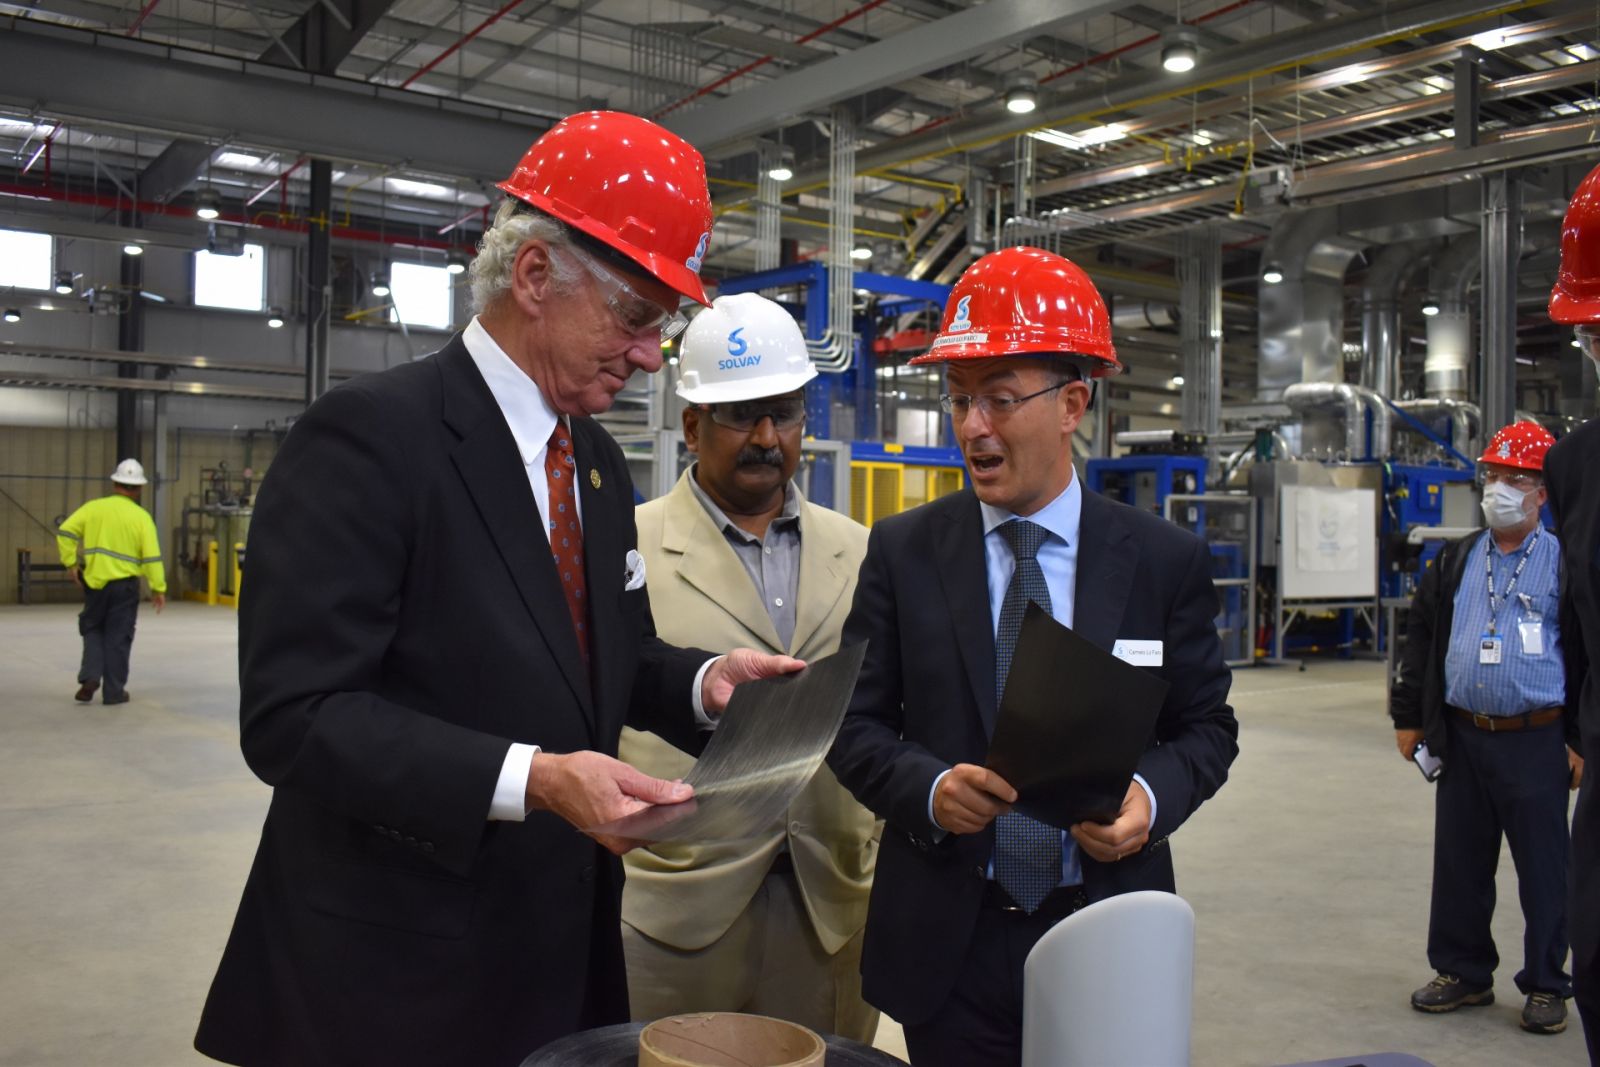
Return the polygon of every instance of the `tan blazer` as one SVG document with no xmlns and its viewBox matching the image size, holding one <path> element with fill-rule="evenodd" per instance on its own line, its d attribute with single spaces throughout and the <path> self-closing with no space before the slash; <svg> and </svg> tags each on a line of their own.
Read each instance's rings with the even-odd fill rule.
<svg viewBox="0 0 1600 1067">
<path fill-rule="evenodd" d="M 746 908 L 783 843 L 787 842 L 806 907 L 821 944 L 831 955 L 863 927 L 877 847 L 874 817 L 849 795 L 824 765 L 792 805 L 785 819 L 759 840 L 691 846 L 661 844 L 627 854 L 622 919 L 651 938 L 685 950 L 700 950 L 723 935 Z M 784 648 L 746 570 L 695 495 L 686 472 L 668 495 L 637 507 L 638 549 L 644 556 L 651 609 L 661 638 L 715 651 L 747 646 L 812 660 L 836 651 L 867 544 L 867 530 L 846 516 L 801 500 L 799 590 L 793 648 Z M 695 760 L 652 734 L 624 729 L 619 757 L 649 774 L 670 779 L 685 776 Z"/>
</svg>

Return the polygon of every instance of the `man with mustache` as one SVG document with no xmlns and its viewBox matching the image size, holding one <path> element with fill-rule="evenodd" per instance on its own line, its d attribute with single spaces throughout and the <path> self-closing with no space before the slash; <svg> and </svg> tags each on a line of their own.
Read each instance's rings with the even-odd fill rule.
<svg viewBox="0 0 1600 1067">
<path fill-rule="evenodd" d="M 692 321 L 684 339 L 677 392 L 689 403 L 682 414 L 686 447 L 697 459 L 669 494 L 636 509 L 640 551 L 646 560 L 655 614 L 663 639 L 717 649 L 745 646 L 811 660 L 837 650 L 868 532 L 847 517 L 806 501 L 791 479 L 799 460 L 805 421 L 804 384 L 816 376 L 800 330 L 787 311 L 757 294 L 722 296 Z M 643 847 L 625 857 L 623 932 L 633 1016 L 641 1021 L 690 1011 L 741 1011 L 774 1016 L 865 1042 L 873 1037 L 878 1017 L 860 995 L 859 959 L 876 846 L 873 817 L 822 767 L 781 820 L 755 840 Z M 692 759 L 649 734 L 625 729 L 620 757 L 650 775 L 670 780 L 687 774 Z"/>
</svg>

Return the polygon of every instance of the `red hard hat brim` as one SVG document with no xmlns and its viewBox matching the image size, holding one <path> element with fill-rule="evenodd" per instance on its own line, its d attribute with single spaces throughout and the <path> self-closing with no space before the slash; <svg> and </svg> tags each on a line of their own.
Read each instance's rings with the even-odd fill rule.
<svg viewBox="0 0 1600 1067">
<path fill-rule="evenodd" d="M 1551 295 L 1548 308 L 1551 319 L 1558 323 L 1566 325 L 1578 325 L 1600 323 L 1600 297 L 1583 298 L 1575 297 L 1563 291 L 1558 287 Z"/>
<path fill-rule="evenodd" d="M 1075 357 L 1092 362 L 1087 372 L 1091 378 L 1110 377 L 1121 373 L 1123 368 L 1119 361 L 1102 355 L 1063 350 L 1057 346 L 1018 344 L 1004 346 L 1004 351 L 997 351 L 995 346 L 987 344 L 953 345 L 937 351 L 932 350 L 908 360 L 908 365 L 923 365 L 956 362 L 969 362 L 1017 357 L 1021 358 L 1053 356 Z"/>
<path fill-rule="evenodd" d="M 710 303 L 699 276 L 682 264 L 671 261 L 660 255 L 643 251 L 619 236 L 613 228 L 588 216 L 572 216 L 570 212 L 559 209 L 540 193 L 517 190 L 510 181 L 497 183 L 497 188 L 519 200 L 598 240 L 638 265 L 644 273 L 668 286 L 681 295 L 708 307 Z"/>
</svg>

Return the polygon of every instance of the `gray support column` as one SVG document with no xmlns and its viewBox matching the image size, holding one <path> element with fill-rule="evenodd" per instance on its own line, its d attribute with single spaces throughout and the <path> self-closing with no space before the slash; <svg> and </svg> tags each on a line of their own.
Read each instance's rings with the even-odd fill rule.
<svg viewBox="0 0 1600 1067">
<path fill-rule="evenodd" d="M 167 439 L 169 427 L 167 408 L 169 396 L 157 392 L 153 398 L 153 443 L 152 468 L 148 473 L 151 483 L 149 510 L 156 524 L 169 582 L 169 592 L 176 593 L 172 586 L 175 581 L 176 570 L 172 553 L 173 539 L 171 530 L 166 527 L 170 480 L 169 476 Z"/>
<path fill-rule="evenodd" d="M 1214 224 L 1184 230 L 1179 258 L 1181 363 L 1184 382 L 1181 392 L 1182 429 L 1214 437 L 1219 430 L 1221 391 L 1221 353 L 1222 341 L 1220 235 Z"/>
<path fill-rule="evenodd" d="M 1481 310 L 1482 336 L 1480 369 L 1482 426 L 1486 437 L 1512 420 L 1517 406 L 1515 350 L 1516 299 L 1521 241 L 1521 177 L 1516 171 L 1502 170 L 1482 178 L 1483 208 L 1480 236 L 1482 251 L 1481 288 Z"/>
<path fill-rule="evenodd" d="M 760 272 L 778 268 L 781 260 L 781 213 L 782 183 L 771 177 L 770 172 L 782 158 L 780 145 L 763 140 L 757 148 L 757 185 L 758 191 L 756 209 L 757 224 L 754 251 L 754 271 Z"/>
<path fill-rule="evenodd" d="M 1026 134 L 1014 138 L 1013 205 L 1012 215 L 1019 219 L 1030 218 L 1033 212 L 1033 190 L 1035 182 L 1035 140 Z"/>
<path fill-rule="evenodd" d="M 331 311 L 331 188 L 332 164 L 325 160 L 313 160 L 310 165 L 310 223 L 308 234 L 305 275 L 306 279 L 306 320 L 307 324 L 305 402 L 308 407 L 329 388 L 329 322 Z"/>
<path fill-rule="evenodd" d="M 1458 150 L 1473 148 L 1478 145 L 1478 124 L 1480 97 L 1479 63 L 1483 54 L 1474 47 L 1465 47 L 1455 62 L 1453 74 L 1454 88 L 1454 143 Z"/>
</svg>

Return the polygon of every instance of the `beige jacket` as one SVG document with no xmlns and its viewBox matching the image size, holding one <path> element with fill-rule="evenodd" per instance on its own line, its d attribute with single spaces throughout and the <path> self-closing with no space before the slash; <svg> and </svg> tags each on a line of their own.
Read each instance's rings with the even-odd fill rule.
<svg viewBox="0 0 1600 1067">
<path fill-rule="evenodd" d="M 806 907 L 822 946 L 833 954 L 864 925 L 877 848 L 874 817 L 838 784 L 824 765 L 791 806 L 785 819 L 759 840 L 691 846 L 661 844 L 625 855 L 624 921 L 651 938 L 688 951 L 704 948 L 727 931 L 755 894 L 780 847 L 787 842 Z M 799 592 L 793 648 L 780 648 L 777 633 L 744 567 L 693 492 L 686 472 L 668 495 L 637 507 L 638 547 L 645 559 L 651 610 L 660 636 L 669 642 L 714 650 L 748 647 L 813 659 L 835 652 L 854 594 L 858 569 L 866 550 L 867 530 L 849 518 L 801 499 Z M 686 776 L 695 759 L 653 735 L 624 729 L 620 758 L 650 774 L 669 779 Z"/>
</svg>

